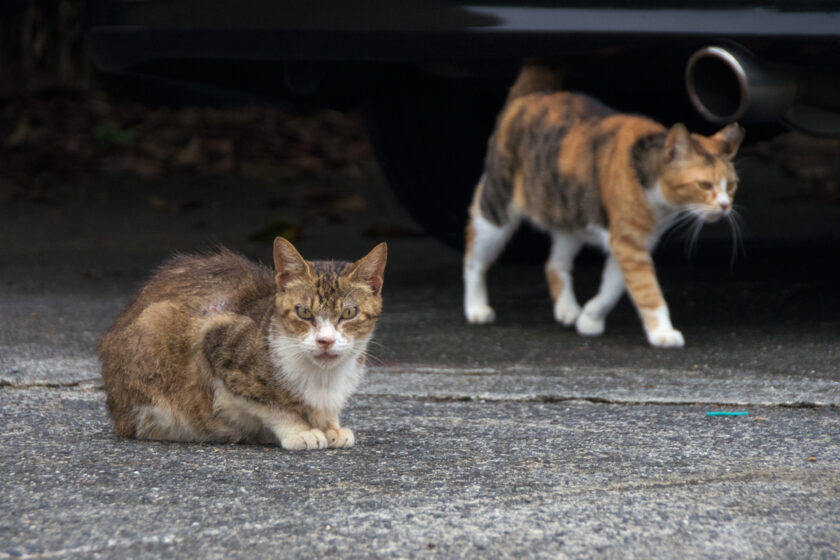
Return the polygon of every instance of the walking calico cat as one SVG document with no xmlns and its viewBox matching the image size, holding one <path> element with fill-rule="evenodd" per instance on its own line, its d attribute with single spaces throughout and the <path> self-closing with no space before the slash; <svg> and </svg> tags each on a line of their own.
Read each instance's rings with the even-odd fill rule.
<svg viewBox="0 0 840 560">
<path fill-rule="evenodd" d="M 358 262 L 306 262 L 288 240 L 277 238 L 274 244 L 274 272 L 225 249 L 208 256 L 177 256 L 168 262 L 145 284 L 102 339 L 99 347 L 108 405 L 117 435 L 162 440 L 278 443 L 285 449 L 315 449 L 353 446 L 354 432 L 340 426 L 338 415 L 347 398 L 355 391 L 363 373 L 366 349 L 382 306 L 381 291 L 388 247 L 383 242 Z"/>
<path fill-rule="evenodd" d="M 575 326 L 580 334 L 599 335 L 604 331 L 605 318 L 626 289 L 638 311 L 650 344 L 661 347 L 684 346 L 684 337 L 673 325 L 655 275 L 651 252 L 660 234 L 677 220 L 688 219 L 710 222 L 729 216 L 738 182 L 732 161 L 743 137 L 743 130 L 734 122 L 709 138 L 691 133 L 679 122 L 669 129 L 645 117 L 621 114 L 584 95 L 556 90 L 558 78 L 549 68 L 536 64 L 525 67 L 514 85 L 489 141 L 484 173 L 477 186 L 469 211 L 463 272 L 465 285 L 464 310 L 469 323 L 491 323 L 496 317 L 488 302 L 485 275 L 523 218 L 551 235 L 552 247 L 545 268 L 557 322 Z M 599 292 L 581 308 L 574 295 L 571 275 L 574 257 L 585 242 L 601 247 L 607 254 Z"/>
</svg>

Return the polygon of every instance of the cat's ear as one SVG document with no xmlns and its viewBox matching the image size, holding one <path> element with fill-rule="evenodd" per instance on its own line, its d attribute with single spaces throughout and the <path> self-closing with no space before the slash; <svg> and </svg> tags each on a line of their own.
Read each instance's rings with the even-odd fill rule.
<svg viewBox="0 0 840 560">
<path fill-rule="evenodd" d="M 290 278 L 306 274 L 309 268 L 306 262 L 290 241 L 282 237 L 275 238 L 273 251 L 275 270 L 275 280 L 278 288 Z"/>
<path fill-rule="evenodd" d="M 384 278 L 384 273 L 387 257 L 387 244 L 383 242 L 375 247 L 364 257 L 355 263 L 352 271 L 349 276 L 354 280 L 367 284 L 377 296 L 381 291 Z"/>
<path fill-rule="evenodd" d="M 711 139 L 717 142 L 720 147 L 720 155 L 728 159 L 732 159 L 735 155 L 744 137 L 745 133 L 744 129 L 737 123 L 731 123 L 712 136 Z"/>
<path fill-rule="evenodd" d="M 687 156 L 693 150 L 689 130 L 681 123 L 676 123 L 669 130 L 666 138 L 664 150 L 666 164 Z"/>
</svg>

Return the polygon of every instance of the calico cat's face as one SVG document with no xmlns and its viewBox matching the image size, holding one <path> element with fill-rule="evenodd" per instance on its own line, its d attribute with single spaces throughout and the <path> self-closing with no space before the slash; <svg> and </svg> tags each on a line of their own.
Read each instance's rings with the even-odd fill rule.
<svg viewBox="0 0 840 560">
<path fill-rule="evenodd" d="M 710 137 L 689 133 L 682 124 L 676 124 L 669 130 L 664 147 L 664 165 L 659 183 L 662 194 L 666 201 L 673 205 L 682 207 L 708 222 L 717 221 L 731 212 L 738 183 L 738 178 L 732 160 L 743 138 L 743 130 L 734 122 Z"/>
<path fill-rule="evenodd" d="M 305 261 L 291 244 L 283 238 L 276 238 L 274 247 L 275 275 L 277 288 L 275 321 L 278 333 L 283 337 L 282 346 L 284 351 L 309 361 L 322 368 L 332 368 L 363 355 L 382 307 L 381 291 L 388 247 L 383 243 L 374 248 L 367 256 L 354 263 Z"/>
</svg>

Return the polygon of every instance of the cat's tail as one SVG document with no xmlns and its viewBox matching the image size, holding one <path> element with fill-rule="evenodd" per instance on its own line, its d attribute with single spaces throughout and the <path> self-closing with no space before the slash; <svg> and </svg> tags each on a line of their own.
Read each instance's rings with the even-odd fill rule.
<svg viewBox="0 0 840 560">
<path fill-rule="evenodd" d="M 515 99 L 533 93 L 558 91 L 562 89 L 562 82 L 567 72 L 566 68 L 542 59 L 526 59 L 514 84 L 509 91 L 506 102 L 508 104 Z"/>
</svg>

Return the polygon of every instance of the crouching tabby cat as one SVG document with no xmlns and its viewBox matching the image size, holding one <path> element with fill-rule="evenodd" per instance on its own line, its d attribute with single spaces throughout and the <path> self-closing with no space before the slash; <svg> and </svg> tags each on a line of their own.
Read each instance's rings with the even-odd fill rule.
<svg viewBox="0 0 840 560">
<path fill-rule="evenodd" d="M 732 162 L 744 134 L 738 124 L 731 124 L 709 138 L 688 132 L 681 123 L 668 129 L 645 117 L 621 114 L 584 95 L 557 91 L 557 76 L 549 68 L 536 64 L 526 65 L 512 89 L 489 141 L 484 173 L 477 186 L 469 212 L 463 273 L 465 286 L 464 311 L 469 323 L 490 323 L 496 318 L 486 292 L 485 274 L 523 218 L 552 235 L 552 248 L 545 268 L 557 322 L 575 326 L 580 334 L 597 335 L 604 331 L 605 318 L 627 288 L 640 315 L 650 344 L 662 347 L 684 346 L 683 335 L 671 325 L 668 308 L 658 285 L 650 253 L 661 233 L 677 219 L 695 219 L 710 222 L 729 215 L 738 181 Z M 573 292 L 571 273 L 574 257 L 585 242 L 601 247 L 608 253 L 598 293 L 580 309 Z"/>
<path fill-rule="evenodd" d="M 363 375 L 366 349 L 382 306 L 381 291 L 388 247 L 383 242 L 357 263 L 305 261 L 288 240 L 277 238 L 274 244 L 274 272 L 225 249 L 209 256 L 178 256 L 164 264 L 142 288 L 99 343 L 108 406 L 117 435 L 162 440 L 278 443 L 287 449 L 315 449 L 353 446 L 354 433 L 339 425 L 339 413 Z"/>
</svg>

